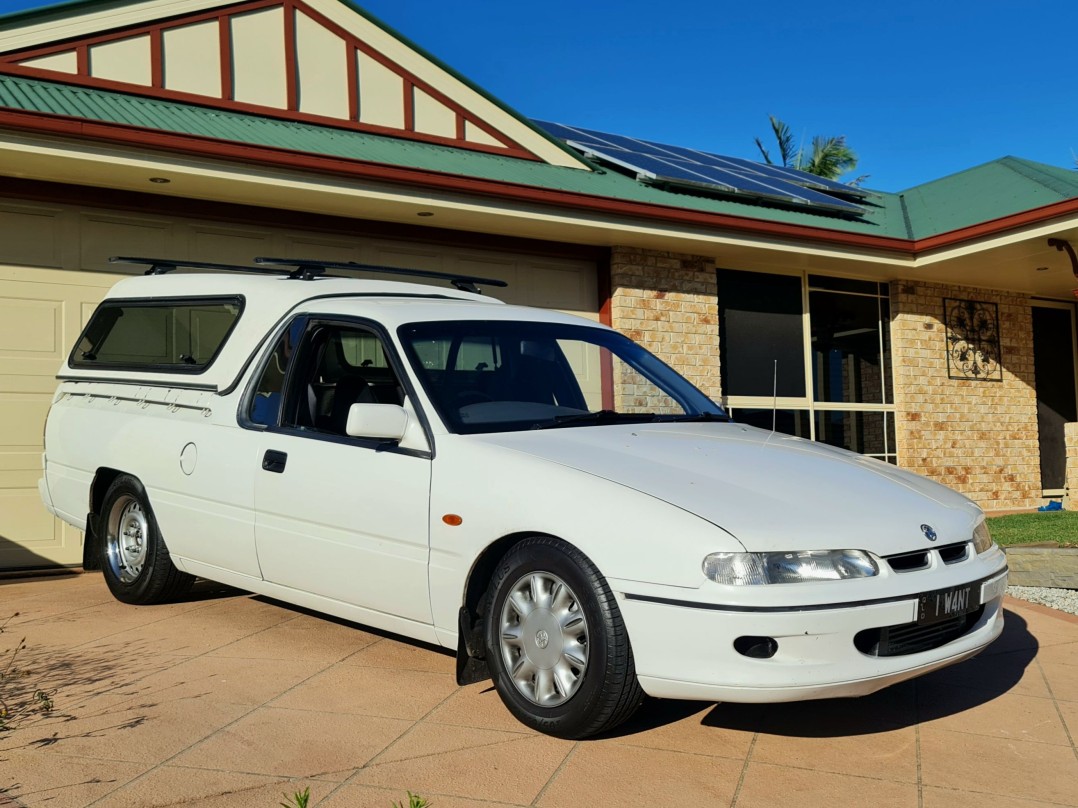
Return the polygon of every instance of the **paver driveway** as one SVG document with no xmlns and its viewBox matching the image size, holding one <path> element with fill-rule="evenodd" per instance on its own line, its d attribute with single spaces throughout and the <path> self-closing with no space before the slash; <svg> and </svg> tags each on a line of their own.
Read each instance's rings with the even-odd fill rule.
<svg viewBox="0 0 1078 808">
<path fill-rule="evenodd" d="M 431 799 L 434 808 L 507 805 L 580 806 L 906 806 L 910 808 L 1078 805 L 1078 619 L 1009 599 L 1005 635 L 978 659 L 862 699 L 761 706 L 717 705 L 689 702 L 652 702 L 611 737 L 572 743 L 535 734 L 513 720 L 487 683 L 457 688 L 452 655 L 242 593 L 203 584 L 182 604 L 134 608 L 114 602 L 97 573 L 0 583 L 0 620 L 18 610 L 0 637 L 0 650 L 26 636 L 25 664 L 34 674 L 20 683 L 55 689 L 55 711 L 0 735 L 0 806 L 278 806 L 284 793 L 310 786 L 313 806 L 388 806 L 411 790 Z"/>
</svg>

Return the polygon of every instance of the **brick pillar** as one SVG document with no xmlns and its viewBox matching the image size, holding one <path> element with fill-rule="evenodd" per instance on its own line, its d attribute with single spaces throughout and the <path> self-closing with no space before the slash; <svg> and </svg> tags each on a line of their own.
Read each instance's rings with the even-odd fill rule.
<svg viewBox="0 0 1078 808">
<path fill-rule="evenodd" d="M 611 251 L 611 325 L 654 353 L 716 401 L 720 399 L 717 284 L 714 261 L 706 257 L 625 247 L 613 247 Z"/>
<path fill-rule="evenodd" d="M 1071 423 L 1064 424 L 1066 455 L 1065 493 L 1063 500 L 1063 506 L 1065 510 L 1078 510 L 1078 423 Z"/>
</svg>

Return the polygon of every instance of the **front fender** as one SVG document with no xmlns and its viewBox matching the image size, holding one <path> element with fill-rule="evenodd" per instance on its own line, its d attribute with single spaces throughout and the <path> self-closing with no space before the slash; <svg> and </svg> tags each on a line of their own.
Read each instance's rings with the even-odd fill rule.
<svg viewBox="0 0 1078 808">
<path fill-rule="evenodd" d="M 593 475 L 518 451 L 469 440 L 461 435 L 441 438 L 432 476 L 430 582 L 435 625 L 455 630 L 467 578 L 477 558 L 494 540 L 514 534 L 540 533 L 559 537 L 583 551 L 606 577 L 697 590 L 705 581 L 701 565 L 707 553 L 745 549 L 733 536 L 706 520 L 654 497 Z M 442 520 L 445 515 L 461 517 L 459 526 Z"/>
</svg>

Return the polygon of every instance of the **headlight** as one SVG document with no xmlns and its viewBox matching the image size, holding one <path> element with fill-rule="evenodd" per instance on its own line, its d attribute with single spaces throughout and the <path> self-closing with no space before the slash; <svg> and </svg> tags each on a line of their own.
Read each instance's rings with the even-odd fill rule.
<svg viewBox="0 0 1078 808">
<path fill-rule="evenodd" d="M 980 554 L 986 552 L 994 545 L 986 521 L 981 521 L 974 530 L 972 538 L 976 554 Z"/>
<path fill-rule="evenodd" d="M 759 553 L 712 553 L 703 560 L 703 571 L 706 577 L 719 584 L 736 585 L 777 584 L 873 577 L 878 574 L 878 567 L 868 553 L 860 550 L 820 550 Z"/>
</svg>

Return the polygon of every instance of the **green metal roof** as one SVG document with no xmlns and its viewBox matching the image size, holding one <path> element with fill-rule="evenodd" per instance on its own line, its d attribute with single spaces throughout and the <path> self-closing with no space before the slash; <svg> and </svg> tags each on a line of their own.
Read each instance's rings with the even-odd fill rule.
<svg viewBox="0 0 1078 808">
<path fill-rule="evenodd" d="M 920 238 L 954 230 L 1072 198 L 1078 197 L 1078 172 L 1009 156 L 906 190 L 900 194 L 916 237 Z"/>
<path fill-rule="evenodd" d="M 317 155 L 441 173 L 660 206 L 853 233 L 898 238 L 922 238 L 1078 196 L 1078 173 L 1009 156 L 896 194 L 875 192 L 865 206 L 869 210 L 860 220 L 840 219 L 832 215 L 772 207 L 761 204 L 660 189 L 613 171 L 589 171 L 338 128 L 302 123 L 54 82 L 0 75 L 0 108 L 104 122 Z"/>
<path fill-rule="evenodd" d="M 634 202 L 875 235 L 907 237 L 898 197 L 886 194 L 872 200 L 871 209 L 864 221 L 848 221 L 830 215 L 774 208 L 748 202 L 712 198 L 658 189 L 612 171 L 589 171 L 350 130 L 284 120 L 47 81 L 0 75 L 0 108 L 72 117 L 319 155 L 443 173 Z"/>
</svg>

